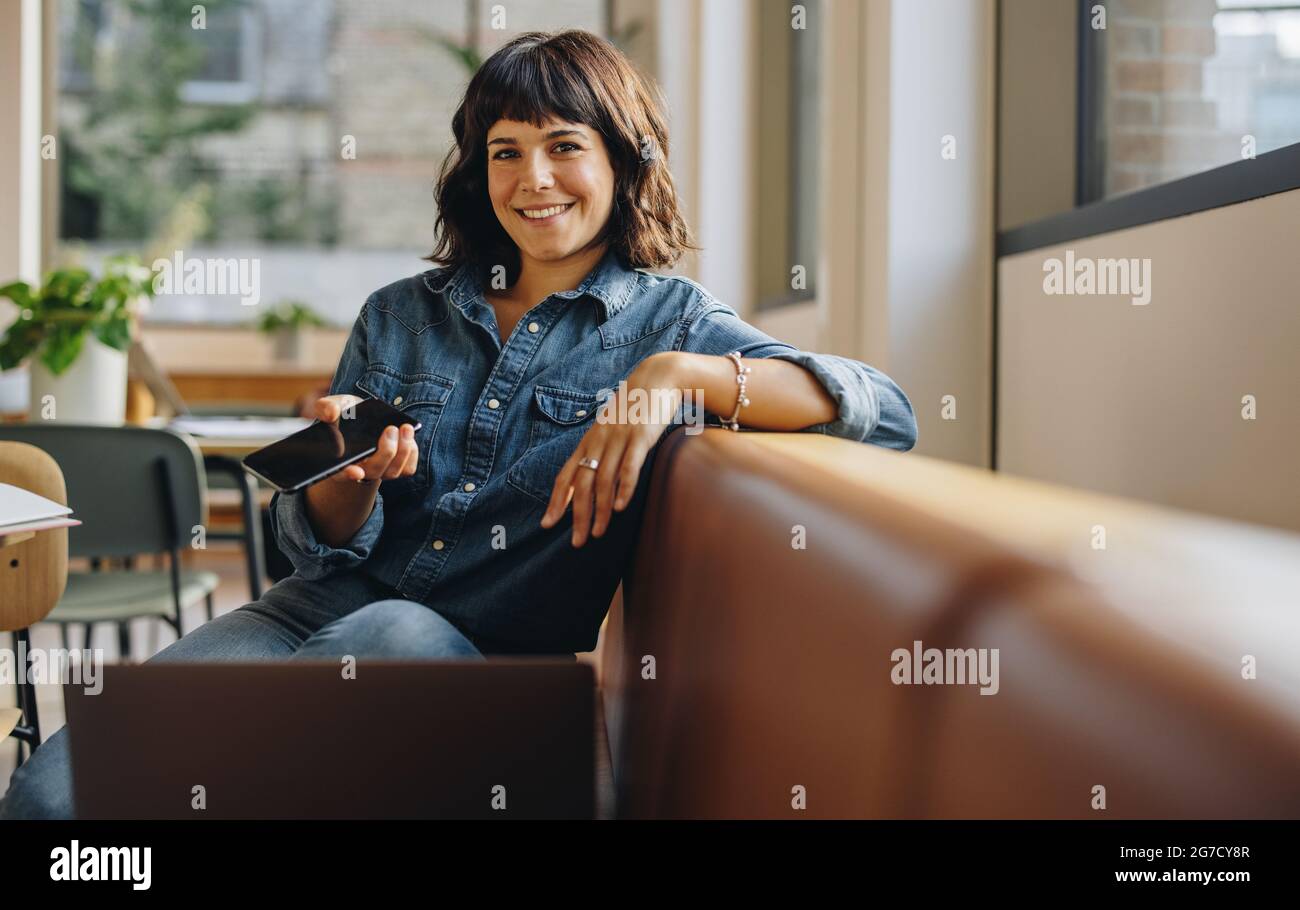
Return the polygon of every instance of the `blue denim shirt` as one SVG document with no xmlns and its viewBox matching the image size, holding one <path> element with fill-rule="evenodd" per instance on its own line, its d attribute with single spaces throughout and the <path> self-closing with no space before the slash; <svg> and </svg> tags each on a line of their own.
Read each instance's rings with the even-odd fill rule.
<svg viewBox="0 0 1300 910">
<path fill-rule="evenodd" d="M 419 466 L 414 476 L 381 482 L 371 515 L 346 546 L 330 547 L 315 539 L 300 494 L 275 494 L 270 509 L 277 543 L 303 578 L 326 581 L 334 573 L 359 569 L 445 616 L 487 654 L 570 653 L 593 649 L 605 613 L 633 551 L 652 462 L 648 457 L 635 494 L 623 512 L 614 512 L 604 535 L 573 548 L 571 513 L 547 530 L 539 525 L 556 476 L 592 423 L 603 391 L 616 388 L 649 354 L 673 350 L 718 355 L 737 349 L 745 358 L 779 358 L 803 365 L 821 382 L 839 407 L 835 419 L 804 429 L 907 451 L 916 441 L 916 423 L 909 400 L 891 379 L 868 365 L 838 356 L 803 352 L 760 332 L 691 280 L 629 269 L 611 251 L 575 290 L 553 294 L 524 313 L 503 345 L 477 268 L 435 269 L 384 287 L 368 298 L 356 320 L 329 391 L 385 399 L 418 420 Z"/>
</svg>

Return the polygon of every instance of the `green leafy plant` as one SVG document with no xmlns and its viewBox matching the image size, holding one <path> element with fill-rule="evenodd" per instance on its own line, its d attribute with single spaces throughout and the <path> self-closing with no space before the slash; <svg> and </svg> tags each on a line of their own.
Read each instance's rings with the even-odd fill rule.
<svg viewBox="0 0 1300 910">
<path fill-rule="evenodd" d="M 455 39 L 444 34 L 425 29 L 420 30 L 424 37 L 441 47 L 454 57 L 459 64 L 471 75 L 479 69 L 484 59 L 478 48 L 470 44 L 462 44 Z"/>
<path fill-rule="evenodd" d="M 152 272 L 132 256 L 116 256 L 105 261 L 102 276 L 97 280 L 85 268 L 65 268 L 48 273 L 42 286 L 34 288 L 22 280 L 0 287 L 0 297 L 10 299 L 19 309 L 18 317 L 5 331 L 0 341 L 0 370 L 12 369 L 34 354 L 55 376 L 64 373 L 77 359 L 90 332 L 106 346 L 125 352 L 131 344 L 131 322 L 152 295 Z"/>
<path fill-rule="evenodd" d="M 314 310 L 301 301 L 283 301 L 261 315 L 256 322 L 256 329 L 269 334 L 284 329 L 292 329 L 297 330 L 312 327 L 326 327 L 329 323 Z"/>
</svg>

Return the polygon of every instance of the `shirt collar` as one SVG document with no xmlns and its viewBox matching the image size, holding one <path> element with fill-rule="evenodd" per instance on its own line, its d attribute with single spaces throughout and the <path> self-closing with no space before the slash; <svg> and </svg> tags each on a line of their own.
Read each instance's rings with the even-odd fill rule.
<svg viewBox="0 0 1300 910">
<path fill-rule="evenodd" d="M 611 247 L 576 289 L 558 293 L 554 296 L 572 300 L 587 295 L 602 304 L 606 321 L 618 314 L 629 302 L 638 279 L 638 272 L 626 266 Z M 484 299 L 481 273 L 470 263 L 465 263 L 457 268 L 446 270 L 439 274 L 436 270 L 424 276 L 426 286 L 435 293 L 446 294 L 447 298 L 463 312 L 475 299 Z"/>
</svg>

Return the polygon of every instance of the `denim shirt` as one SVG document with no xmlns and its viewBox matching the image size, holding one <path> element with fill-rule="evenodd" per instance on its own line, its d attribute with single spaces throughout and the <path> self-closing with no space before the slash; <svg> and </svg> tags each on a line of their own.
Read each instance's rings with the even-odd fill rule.
<svg viewBox="0 0 1300 910">
<path fill-rule="evenodd" d="M 303 493 L 274 495 L 270 511 L 276 540 L 301 577 L 324 582 L 335 573 L 359 569 L 445 617 L 487 654 L 573 653 L 593 649 L 603 618 L 633 552 L 654 453 L 646 460 L 636 492 L 622 512 L 613 512 L 605 534 L 572 547 L 572 510 L 548 530 L 538 525 L 560 469 L 593 423 L 603 390 L 615 389 L 647 355 L 672 350 L 718 355 L 737 349 L 745 358 L 777 358 L 803 365 L 823 385 L 838 406 L 835 419 L 803 429 L 901 450 L 913 447 L 917 428 L 910 402 L 892 380 L 866 364 L 842 357 L 800 351 L 759 331 L 688 279 L 629 269 L 611 250 L 575 290 L 556 293 L 527 310 L 502 345 L 493 308 L 484 297 L 481 274 L 473 267 L 432 269 L 375 291 L 359 312 L 329 391 L 387 400 L 418 421 L 419 466 L 413 476 L 381 482 L 370 517 L 346 545 L 332 548 L 317 540 L 306 515 Z M 706 413 L 706 424 L 717 425 L 718 416 Z"/>
</svg>

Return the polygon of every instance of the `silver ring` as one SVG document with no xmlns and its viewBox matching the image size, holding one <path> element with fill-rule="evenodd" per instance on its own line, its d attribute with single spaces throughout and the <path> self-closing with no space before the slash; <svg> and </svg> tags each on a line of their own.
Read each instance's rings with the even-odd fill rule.
<svg viewBox="0 0 1300 910">
<path fill-rule="evenodd" d="M 587 467 L 593 470 L 598 470 L 599 460 L 585 456 L 578 461 L 579 466 Z"/>
</svg>

